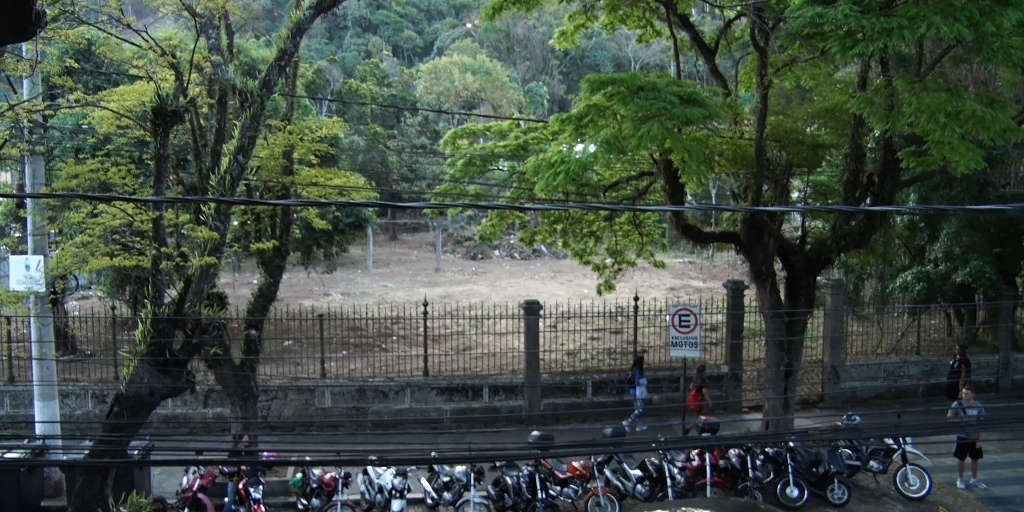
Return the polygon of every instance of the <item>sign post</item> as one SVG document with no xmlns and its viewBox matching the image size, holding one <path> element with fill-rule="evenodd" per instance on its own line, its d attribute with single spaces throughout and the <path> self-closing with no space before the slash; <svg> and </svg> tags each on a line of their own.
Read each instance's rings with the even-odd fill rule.
<svg viewBox="0 0 1024 512">
<path fill-rule="evenodd" d="M 700 307 L 692 305 L 678 305 L 669 307 L 668 315 L 669 331 L 669 347 L 670 357 L 693 358 L 701 358 L 702 349 Z"/>
</svg>

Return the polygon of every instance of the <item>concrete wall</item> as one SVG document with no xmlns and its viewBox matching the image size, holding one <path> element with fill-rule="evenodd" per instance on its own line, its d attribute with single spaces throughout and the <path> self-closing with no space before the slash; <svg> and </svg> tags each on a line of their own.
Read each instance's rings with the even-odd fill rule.
<svg viewBox="0 0 1024 512">
<path fill-rule="evenodd" d="M 421 428 L 453 426 L 498 426 L 555 424 L 571 415 L 574 422 L 591 420 L 611 423 L 625 418 L 633 407 L 626 390 L 623 372 L 606 375 L 545 377 L 541 384 L 541 410 L 533 414 L 526 411 L 523 379 L 503 378 L 447 380 L 421 378 L 349 382 L 263 382 L 260 403 L 261 417 L 279 431 L 358 430 L 379 426 Z M 846 363 L 840 371 L 842 396 L 838 404 L 851 400 L 940 396 L 949 358 L 911 357 Z M 230 407 L 218 388 L 200 386 L 196 392 L 166 401 L 155 413 L 148 426 L 148 431 L 207 432 L 223 428 Z M 60 392 L 64 433 L 90 430 L 90 424 L 101 420 L 117 387 L 111 384 L 65 386 Z M 33 409 L 31 384 L 0 385 L 0 428 L 8 432 L 31 434 Z M 681 415 L 683 398 L 681 374 L 649 374 L 652 399 L 647 411 L 650 417 L 675 418 Z M 995 391 L 998 367 L 996 355 L 973 356 L 974 378 L 982 393 Z M 1014 385 L 1024 384 L 1024 354 L 1013 355 Z M 724 385 L 726 375 L 709 373 L 709 381 L 714 399 Z"/>
</svg>

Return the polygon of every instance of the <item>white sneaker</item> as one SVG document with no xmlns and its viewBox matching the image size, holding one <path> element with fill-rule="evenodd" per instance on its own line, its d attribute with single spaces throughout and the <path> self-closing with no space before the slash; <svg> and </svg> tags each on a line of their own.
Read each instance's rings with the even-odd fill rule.
<svg viewBox="0 0 1024 512">
<path fill-rule="evenodd" d="M 964 479 L 958 478 L 956 482 L 956 485 L 958 489 L 965 490 L 967 489 L 967 486 L 963 480 Z"/>
<path fill-rule="evenodd" d="M 979 489 L 986 489 L 989 487 L 984 482 L 979 479 L 975 478 L 972 478 L 967 485 L 975 487 Z"/>
<path fill-rule="evenodd" d="M 641 424 L 635 427 L 635 431 L 637 431 L 637 432 L 646 430 L 649 428 L 645 425 Z"/>
</svg>

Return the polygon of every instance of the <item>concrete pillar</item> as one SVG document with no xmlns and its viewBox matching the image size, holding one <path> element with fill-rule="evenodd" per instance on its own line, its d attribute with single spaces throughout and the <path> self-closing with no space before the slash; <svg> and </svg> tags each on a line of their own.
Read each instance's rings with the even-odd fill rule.
<svg viewBox="0 0 1024 512">
<path fill-rule="evenodd" d="M 845 292 L 845 285 L 842 279 L 828 279 L 826 283 L 826 302 L 824 310 L 823 327 L 823 355 L 822 388 L 824 403 L 827 407 L 842 402 L 842 388 L 841 375 L 845 365 L 845 306 L 844 302 Z"/>
<path fill-rule="evenodd" d="M 721 404 L 714 403 L 715 410 L 725 412 L 738 412 L 742 409 L 744 368 L 743 359 L 743 346 L 745 315 L 745 291 L 750 288 L 743 280 L 726 280 L 723 285 L 726 290 L 725 332 L 727 373 L 724 385 L 724 399 Z"/>
<path fill-rule="evenodd" d="M 524 383 L 525 413 L 528 418 L 540 412 L 542 399 L 541 394 L 540 341 L 540 315 L 543 307 L 540 301 L 535 299 L 528 299 L 521 304 L 524 315 Z"/>
</svg>

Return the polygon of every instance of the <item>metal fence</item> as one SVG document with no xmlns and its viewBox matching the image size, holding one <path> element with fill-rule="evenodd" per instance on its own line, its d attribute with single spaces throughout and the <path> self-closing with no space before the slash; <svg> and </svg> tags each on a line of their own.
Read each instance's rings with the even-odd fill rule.
<svg viewBox="0 0 1024 512">
<path fill-rule="evenodd" d="M 523 373 L 524 314 L 520 304 L 493 304 L 473 303 L 433 304 L 425 300 L 421 303 L 343 306 L 323 309 L 279 307 L 266 319 L 260 372 L 263 379 L 360 379 L 421 376 L 442 377 L 515 375 Z M 725 298 L 701 299 L 646 299 L 635 296 L 580 302 L 543 304 L 540 326 L 541 371 L 545 374 L 601 373 L 628 368 L 634 353 L 644 353 L 649 371 L 681 369 L 683 362 L 668 355 L 668 308 L 682 304 L 699 306 L 703 349 L 701 361 L 713 367 L 725 364 Z M 916 355 L 950 354 L 952 345 L 964 336 L 951 328 L 948 305 L 852 307 L 845 311 L 846 359 L 855 360 Z M 70 311 L 69 326 L 79 350 L 57 357 L 58 379 L 63 382 L 116 381 L 131 351 L 136 321 L 120 308 L 88 307 Z M 30 323 L 26 315 L 2 315 L 2 374 L 6 382 L 27 382 L 31 377 Z M 748 298 L 744 308 L 744 366 L 756 377 L 765 354 L 765 326 L 755 303 Z M 804 379 L 811 388 L 819 384 L 823 341 L 823 308 L 811 312 L 804 351 Z M 230 339 L 236 350 L 242 338 L 242 317 L 238 311 L 228 322 Z M 196 373 L 202 380 L 211 378 L 197 362 Z M 1022 325 L 1020 304 L 1015 325 Z"/>
</svg>

